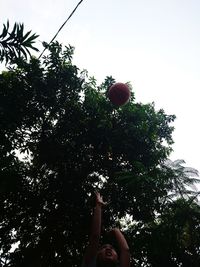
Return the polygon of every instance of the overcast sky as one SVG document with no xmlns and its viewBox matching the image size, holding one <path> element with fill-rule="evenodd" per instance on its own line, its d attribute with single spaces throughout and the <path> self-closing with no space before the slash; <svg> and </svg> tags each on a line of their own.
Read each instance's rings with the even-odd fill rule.
<svg viewBox="0 0 200 267">
<path fill-rule="evenodd" d="M 167 114 L 175 114 L 177 118 L 174 124 L 175 128 L 173 136 L 175 143 L 173 147 L 174 151 L 171 156 L 171 160 L 184 159 L 187 166 L 194 167 L 200 171 L 199 153 L 200 147 L 200 128 L 199 124 L 200 108 L 199 100 L 200 82 L 200 0 L 84 0 L 75 13 L 59 34 L 57 40 L 63 43 L 75 46 L 74 62 L 79 68 L 88 70 L 90 75 L 96 77 L 100 84 L 106 76 L 111 75 L 119 82 L 131 82 L 135 93 L 136 101 L 144 103 L 155 102 L 156 109 L 163 108 Z M 26 30 L 32 30 L 40 35 L 38 45 L 43 41 L 49 42 L 76 5 L 79 0 L 0 0 L 0 26 L 9 19 L 11 23 L 18 22 L 24 22 Z"/>
</svg>

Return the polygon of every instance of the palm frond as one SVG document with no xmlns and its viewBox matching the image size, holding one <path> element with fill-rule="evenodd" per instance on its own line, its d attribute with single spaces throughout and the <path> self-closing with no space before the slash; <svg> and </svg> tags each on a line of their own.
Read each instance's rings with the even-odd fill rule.
<svg viewBox="0 0 200 267">
<path fill-rule="evenodd" d="M 164 162 L 164 166 L 170 170 L 172 171 L 170 172 L 172 184 L 173 186 L 172 193 L 176 193 L 174 194 L 179 195 L 184 198 L 185 197 L 189 198 L 187 197 L 194 195 L 198 193 L 198 189 L 196 185 L 196 184 L 200 182 L 199 173 L 197 169 L 191 167 L 187 167 L 183 166 L 185 163 L 185 161 L 181 159 L 178 159 L 174 161 L 168 159 Z"/>
<path fill-rule="evenodd" d="M 35 51 L 39 51 L 34 45 L 35 41 L 39 35 L 38 35 L 34 33 L 33 35 L 31 31 L 24 33 L 24 24 L 22 23 L 15 23 L 11 31 L 9 31 L 9 22 L 8 20 L 6 25 L 4 23 L 2 32 L 0 35 L 0 62 L 4 61 L 4 59 L 7 65 L 8 61 L 11 63 L 15 61 L 17 59 L 23 56 L 26 60 L 28 55 L 31 56 L 30 49 L 34 50 Z"/>
</svg>

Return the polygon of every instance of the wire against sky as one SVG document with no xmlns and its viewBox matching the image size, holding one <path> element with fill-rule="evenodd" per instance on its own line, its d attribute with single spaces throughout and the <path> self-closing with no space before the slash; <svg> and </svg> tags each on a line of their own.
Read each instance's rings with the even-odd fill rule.
<svg viewBox="0 0 200 267">
<path fill-rule="evenodd" d="M 59 33 L 65 25 L 73 15 L 79 6 L 83 1 L 84 0 L 79 1 L 79 2 L 69 16 L 61 26 L 55 35 L 52 39 L 48 44 L 49 45 L 53 42 Z M 39 57 L 39 60 L 40 58 L 43 54 L 47 48 L 49 46 L 45 46 L 44 50 L 42 52 Z"/>
</svg>

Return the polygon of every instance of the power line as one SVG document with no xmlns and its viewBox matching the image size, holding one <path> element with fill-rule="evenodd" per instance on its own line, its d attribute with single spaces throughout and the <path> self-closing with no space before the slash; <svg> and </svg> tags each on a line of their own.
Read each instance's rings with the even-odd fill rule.
<svg viewBox="0 0 200 267">
<path fill-rule="evenodd" d="M 73 15 L 79 6 L 83 1 L 84 0 L 79 1 L 79 2 L 69 16 L 61 26 L 55 35 L 52 39 L 44 49 L 40 55 L 38 59 L 40 59 L 43 54 L 47 48 L 48 46 L 49 45 L 53 42 L 61 30 Z"/>
</svg>

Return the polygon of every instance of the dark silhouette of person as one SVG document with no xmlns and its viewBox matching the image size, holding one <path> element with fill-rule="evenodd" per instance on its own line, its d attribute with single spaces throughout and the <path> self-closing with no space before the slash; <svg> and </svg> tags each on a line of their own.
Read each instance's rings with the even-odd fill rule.
<svg viewBox="0 0 200 267">
<path fill-rule="evenodd" d="M 119 251 L 119 253 L 117 253 L 114 247 L 110 244 L 104 244 L 103 246 L 99 247 L 100 238 L 101 234 L 101 223 L 102 207 L 106 205 L 101 196 L 97 191 L 96 194 L 96 203 L 93 214 L 91 231 L 89 239 L 89 244 L 86 250 L 82 263 L 82 267 L 130 267 L 130 254 L 128 245 L 126 240 L 124 236 L 118 228 L 114 228 L 109 232 L 115 237 Z"/>
</svg>

